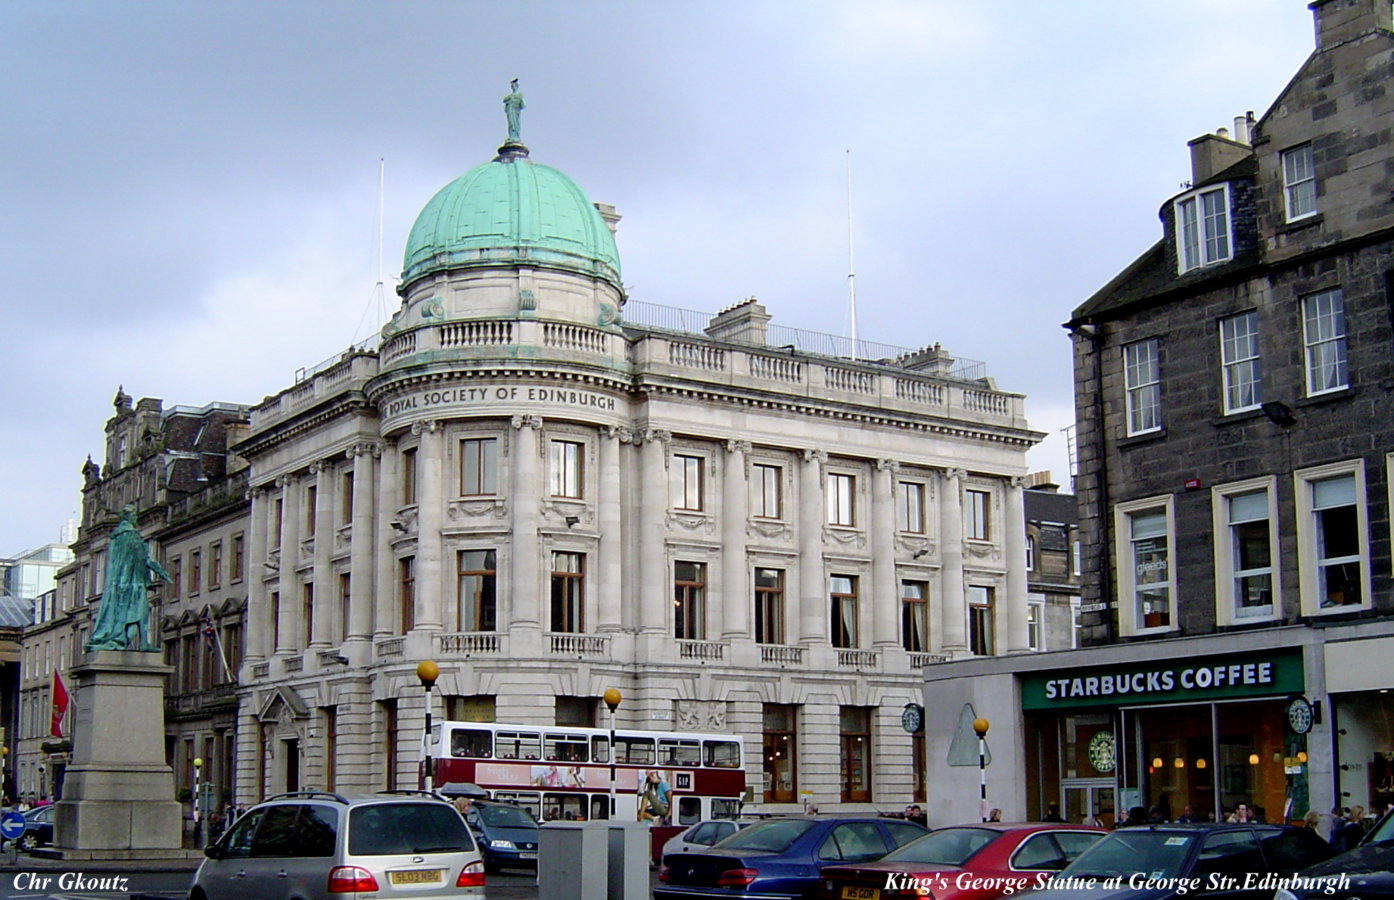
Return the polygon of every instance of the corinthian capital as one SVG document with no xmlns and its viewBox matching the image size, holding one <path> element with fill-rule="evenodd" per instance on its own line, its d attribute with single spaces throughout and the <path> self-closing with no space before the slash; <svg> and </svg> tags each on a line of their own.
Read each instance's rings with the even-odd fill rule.
<svg viewBox="0 0 1394 900">
<path fill-rule="evenodd" d="M 875 460 L 875 466 L 878 471 L 889 471 L 893 476 L 898 470 L 900 464 L 898 460 L 887 458 L 883 458 Z"/>
<path fill-rule="evenodd" d="M 531 428 L 535 430 L 540 430 L 543 424 L 542 417 L 533 415 L 516 415 L 511 418 L 511 424 L 514 429 Z"/>
<path fill-rule="evenodd" d="M 802 454 L 803 458 L 806 463 L 811 463 L 816 462 L 820 464 L 826 463 L 828 459 L 828 454 L 826 450 L 818 449 L 803 449 Z"/>
<path fill-rule="evenodd" d="M 946 480 L 960 482 L 966 480 L 968 473 L 963 469 L 951 468 L 944 470 L 944 477 Z"/>
<path fill-rule="evenodd" d="M 751 452 L 753 444 L 749 441 L 732 439 L 725 442 L 725 448 L 728 454 L 747 454 Z"/>
</svg>

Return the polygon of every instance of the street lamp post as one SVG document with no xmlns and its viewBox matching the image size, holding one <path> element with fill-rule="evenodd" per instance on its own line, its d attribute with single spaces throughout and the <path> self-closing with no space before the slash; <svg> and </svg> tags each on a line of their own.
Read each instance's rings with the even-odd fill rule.
<svg viewBox="0 0 1394 900">
<path fill-rule="evenodd" d="M 432 691 L 440 673 L 438 664 L 432 660 L 422 660 L 415 669 L 425 693 L 425 722 L 423 738 L 424 758 L 424 789 L 429 792 L 433 790 L 433 763 L 431 751 L 432 713 Z"/>
<path fill-rule="evenodd" d="M 986 783 L 986 754 L 985 737 L 989 729 L 989 722 L 984 718 L 976 718 L 973 723 L 973 728 L 978 737 L 979 747 L 980 791 L 980 805 L 981 821 L 987 822 L 989 818 Z"/>
<path fill-rule="evenodd" d="M 609 710 L 610 731 L 609 740 L 610 774 L 609 799 L 609 811 L 608 818 L 614 819 L 617 811 L 616 806 L 616 768 L 617 754 L 615 728 L 615 712 L 622 699 L 621 691 L 614 688 L 608 688 L 603 695 L 603 699 Z"/>
<path fill-rule="evenodd" d="M 192 810 L 193 827 L 195 850 L 202 846 L 202 833 L 199 803 L 200 793 L 200 777 L 203 759 L 199 757 L 193 760 L 193 777 Z"/>
</svg>

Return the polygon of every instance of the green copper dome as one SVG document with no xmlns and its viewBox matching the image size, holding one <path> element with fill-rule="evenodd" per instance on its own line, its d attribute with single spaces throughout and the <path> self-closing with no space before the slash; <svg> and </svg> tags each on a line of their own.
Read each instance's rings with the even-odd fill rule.
<svg viewBox="0 0 1394 900">
<path fill-rule="evenodd" d="M 430 273 L 454 269 L 522 263 L 566 270 L 603 278 L 622 290 L 618 252 L 609 227 L 578 186 L 560 171 L 531 161 L 524 146 L 511 143 L 501 148 L 500 156 L 473 169 L 446 185 L 428 202 L 416 220 L 407 241 L 403 264 L 402 289 Z"/>
</svg>

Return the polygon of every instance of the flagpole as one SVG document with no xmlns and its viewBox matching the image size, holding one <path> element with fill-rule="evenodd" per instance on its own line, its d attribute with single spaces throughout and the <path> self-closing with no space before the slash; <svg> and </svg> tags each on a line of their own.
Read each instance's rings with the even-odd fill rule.
<svg viewBox="0 0 1394 900">
<path fill-rule="evenodd" d="M 230 682 L 234 680 L 218 631 L 210 619 L 204 617 L 202 628 L 205 637 L 209 640 L 217 651 L 227 679 Z"/>
</svg>

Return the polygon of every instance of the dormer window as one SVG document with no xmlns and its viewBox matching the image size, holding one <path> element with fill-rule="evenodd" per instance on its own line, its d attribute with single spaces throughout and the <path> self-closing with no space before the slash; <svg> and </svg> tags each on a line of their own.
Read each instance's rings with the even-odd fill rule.
<svg viewBox="0 0 1394 900">
<path fill-rule="evenodd" d="M 1195 191 L 1175 201 L 1176 227 L 1179 273 L 1185 273 L 1194 269 L 1227 261 L 1232 258 L 1232 242 L 1230 232 L 1228 186 L 1221 186 Z"/>
<path fill-rule="evenodd" d="M 1285 201 L 1286 205 L 1286 221 L 1291 222 L 1311 216 L 1316 213 L 1316 187 L 1313 158 L 1312 145 L 1308 143 L 1282 152 L 1281 156 L 1283 172 Z"/>
</svg>

